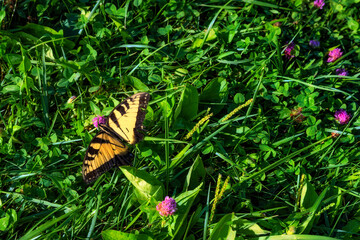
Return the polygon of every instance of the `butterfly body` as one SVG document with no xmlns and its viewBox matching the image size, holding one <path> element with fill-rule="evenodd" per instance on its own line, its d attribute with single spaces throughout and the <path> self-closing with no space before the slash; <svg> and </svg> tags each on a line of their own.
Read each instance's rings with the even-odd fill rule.
<svg viewBox="0 0 360 240">
<path fill-rule="evenodd" d="M 122 142 L 124 141 L 130 144 L 135 144 L 143 139 L 143 135 L 140 131 L 144 129 L 142 124 L 145 118 L 145 112 L 150 96 L 148 93 L 137 93 L 121 102 L 109 115 L 105 124 L 99 124 L 100 131 L 91 141 L 85 155 L 82 172 L 83 178 L 86 183 L 90 183 L 96 180 L 101 175 L 110 169 L 114 167 L 131 164 L 132 156 L 128 149 L 128 146 Z"/>
</svg>

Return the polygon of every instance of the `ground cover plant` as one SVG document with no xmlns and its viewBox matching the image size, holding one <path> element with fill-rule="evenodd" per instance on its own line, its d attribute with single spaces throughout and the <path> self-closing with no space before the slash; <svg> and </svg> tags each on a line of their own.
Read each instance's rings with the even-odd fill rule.
<svg viewBox="0 0 360 240">
<path fill-rule="evenodd" d="M 0 16 L 1 25 L 0 38 L 0 156 L 1 186 L 0 235 L 2 239 L 314 239 L 360 239 L 359 186 L 359 79 L 359 0 L 227 1 L 56 1 L 2 1 Z M 129 148 L 133 155 L 132 166 L 123 166 L 102 174 L 93 184 L 85 184 L 82 178 L 82 164 L 87 147 L 97 132 L 98 120 L 106 116 L 124 99 L 138 92 L 149 92 L 150 100 L 144 122 L 145 139 Z"/>
</svg>

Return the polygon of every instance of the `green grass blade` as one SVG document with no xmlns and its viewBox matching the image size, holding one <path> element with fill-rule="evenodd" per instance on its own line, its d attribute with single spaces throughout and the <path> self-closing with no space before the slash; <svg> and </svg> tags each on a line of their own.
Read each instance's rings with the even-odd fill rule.
<svg viewBox="0 0 360 240">
<path fill-rule="evenodd" d="M 91 223 L 87 236 L 88 239 L 90 239 L 95 229 L 95 226 L 99 210 L 99 208 L 101 204 L 101 191 L 100 193 L 97 197 L 97 206 L 93 217 Z"/>
<path fill-rule="evenodd" d="M 336 238 L 326 237 L 328 236 L 311 235 L 307 235 L 295 234 L 293 235 L 278 235 L 265 237 L 253 238 L 255 240 L 337 240 Z"/>
<path fill-rule="evenodd" d="M 203 240 L 206 240 L 207 238 L 207 234 L 209 227 L 208 225 L 210 213 L 210 196 L 211 184 L 210 182 L 207 195 L 206 208 L 205 219 L 203 229 Z"/>
<path fill-rule="evenodd" d="M 251 175 L 240 180 L 240 182 L 244 182 L 250 179 L 252 179 L 264 173 L 274 169 L 287 161 L 292 158 L 309 149 L 321 143 L 330 137 L 327 137 L 308 146 L 293 153 L 271 164 L 267 166 L 261 170 Z"/>
<path fill-rule="evenodd" d="M 67 218 L 71 219 L 72 218 L 76 216 L 76 212 L 80 209 L 74 209 L 63 215 L 59 217 L 53 219 L 40 226 L 34 230 L 32 230 L 28 231 L 25 235 L 20 238 L 20 240 L 28 240 L 37 238 L 41 236 L 43 232 L 55 224 Z"/>
</svg>

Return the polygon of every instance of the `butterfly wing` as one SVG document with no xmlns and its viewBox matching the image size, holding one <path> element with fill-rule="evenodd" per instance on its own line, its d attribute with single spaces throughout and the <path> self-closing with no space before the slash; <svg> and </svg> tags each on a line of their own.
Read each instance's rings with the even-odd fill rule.
<svg viewBox="0 0 360 240">
<path fill-rule="evenodd" d="M 87 150 L 85 156 L 83 164 L 82 173 L 84 181 L 88 184 L 94 181 L 101 175 L 106 172 L 110 169 L 117 166 L 126 165 L 130 165 L 131 161 L 131 156 L 126 145 L 108 133 L 101 130 L 91 141 Z"/>
<path fill-rule="evenodd" d="M 150 94 L 144 92 L 142 93 L 137 93 L 126 99 L 117 106 L 115 108 L 110 114 L 107 120 L 106 126 L 102 126 L 104 131 L 109 132 L 109 128 L 120 137 L 126 141 L 130 144 L 135 144 L 143 139 L 143 134 L 139 130 L 143 130 L 143 122 L 145 118 L 146 111 L 145 111 L 150 98 Z"/>
</svg>

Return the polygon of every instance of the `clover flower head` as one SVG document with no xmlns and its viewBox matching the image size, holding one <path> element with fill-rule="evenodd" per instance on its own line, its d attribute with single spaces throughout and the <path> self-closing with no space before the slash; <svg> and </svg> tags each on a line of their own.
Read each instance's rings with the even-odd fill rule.
<svg viewBox="0 0 360 240">
<path fill-rule="evenodd" d="M 304 119 L 305 121 L 305 117 L 302 113 L 302 108 L 300 107 L 296 108 L 293 108 L 295 109 L 291 110 L 290 116 L 292 117 L 295 122 L 299 123 L 303 122 Z"/>
<path fill-rule="evenodd" d="M 272 26 L 279 27 L 282 25 L 282 22 L 276 22 L 272 24 L 274 25 Z M 271 21 L 275 21 L 279 19 L 274 19 Z"/>
<path fill-rule="evenodd" d="M 316 40 L 310 40 L 309 45 L 313 48 L 319 48 L 320 46 L 320 41 Z"/>
<path fill-rule="evenodd" d="M 336 69 L 336 74 L 340 76 L 347 76 L 348 74 L 348 72 L 344 69 L 346 68 L 338 68 L 340 69 Z"/>
<path fill-rule="evenodd" d="M 322 9 L 325 5 L 325 4 L 324 0 L 315 0 L 314 2 L 314 6 L 320 9 Z"/>
<path fill-rule="evenodd" d="M 293 58 L 294 57 L 296 56 L 292 54 L 293 49 L 295 48 L 295 45 L 292 41 L 287 47 L 285 50 L 285 52 L 284 52 L 286 57 L 289 59 Z"/>
<path fill-rule="evenodd" d="M 98 115 L 98 116 L 93 118 L 92 121 L 93 124 L 97 129 L 100 124 L 105 124 L 106 122 L 106 118 L 103 116 Z"/>
<path fill-rule="evenodd" d="M 172 198 L 168 196 L 166 196 L 164 201 L 163 201 L 156 206 L 156 210 L 158 211 L 161 216 L 166 216 L 173 215 L 176 211 L 177 210 L 176 205 L 176 201 Z"/>
<path fill-rule="evenodd" d="M 343 52 L 342 53 L 340 48 L 336 48 L 332 50 L 329 53 L 329 59 L 328 57 L 327 62 L 333 62 L 342 56 Z"/>
<path fill-rule="evenodd" d="M 348 123 L 351 117 L 351 115 L 350 114 L 345 111 L 347 110 L 342 109 L 338 109 L 340 110 L 336 111 L 334 117 L 335 115 L 335 120 L 340 124 L 342 125 Z"/>
<path fill-rule="evenodd" d="M 69 104 L 73 102 L 77 97 L 76 96 L 72 96 L 67 100 L 67 104 L 68 102 Z"/>
<path fill-rule="evenodd" d="M 335 132 L 332 132 L 331 135 L 332 138 L 336 138 L 340 136 L 340 134 Z"/>
</svg>

